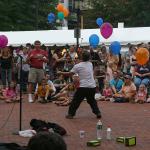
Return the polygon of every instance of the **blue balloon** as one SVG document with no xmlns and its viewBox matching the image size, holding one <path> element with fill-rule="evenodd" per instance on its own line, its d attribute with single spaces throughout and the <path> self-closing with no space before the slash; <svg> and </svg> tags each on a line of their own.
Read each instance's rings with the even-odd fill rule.
<svg viewBox="0 0 150 150">
<path fill-rule="evenodd" d="M 91 45 L 94 49 L 95 48 L 98 46 L 99 42 L 100 42 L 99 37 L 97 34 L 92 34 L 89 38 L 90 47 Z"/>
<path fill-rule="evenodd" d="M 48 22 L 51 23 L 55 21 L 55 15 L 53 13 L 49 13 L 48 16 Z"/>
<path fill-rule="evenodd" d="M 103 24 L 103 19 L 101 18 L 97 18 L 96 22 L 99 27 Z"/>
<path fill-rule="evenodd" d="M 111 52 L 115 55 L 118 55 L 119 54 L 121 49 L 121 45 L 120 42 L 116 41 L 115 41 L 111 43 L 110 48 Z"/>
</svg>

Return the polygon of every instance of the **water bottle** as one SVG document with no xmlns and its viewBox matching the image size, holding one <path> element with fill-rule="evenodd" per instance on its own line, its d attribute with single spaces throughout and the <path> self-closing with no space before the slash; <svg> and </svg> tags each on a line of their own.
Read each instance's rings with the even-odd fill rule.
<svg viewBox="0 0 150 150">
<path fill-rule="evenodd" d="M 111 135 L 111 131 L 112 131 L 110 127 L 107 128 L 106 138 L 107 140 L 111 140 L 112 139 Z"/>
<path fill-rule="evenodd" d="M 100 119 L 97 123 L 96 128 L 97 135 L 97 139 L 100 140 L 102 139 L 102 123 Z"/>
</svg>

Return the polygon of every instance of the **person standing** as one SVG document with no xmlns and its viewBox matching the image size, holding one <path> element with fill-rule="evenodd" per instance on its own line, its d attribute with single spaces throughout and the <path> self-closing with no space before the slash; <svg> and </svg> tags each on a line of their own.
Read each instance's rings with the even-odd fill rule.
<svg viewBox="0 0 150 150">
<path fill-rule="evenodd" d="M 86 51 L 83 51 L 82 56 L 82 62 L 79 63 L 74 66 L 70 72 L 59 72 L 60 74 L 67 75 L 65 74 L 69 75 L 78 74 L 80 82 L 80 86 L 79 87 L 75 93 L 72 101 L 69 108 L 68 113 L 66 116 L 67 119 L 73 119 L 76 113 L 76 111 L 79 107 L 81 103 L 84 99 L 85 98 L 87 99 L 87 103 L 89 104 L 91 108 L 93 113 L 95 114 L 97 118 L 101 118 L 101 113 L 99 109 L 96 101 L 95 98 L 96 85 L 93 74 L 93 66 L 91 62 L 89 62 L 90 58 L 90 53 Z"/>
<path fill-rule="evenodd" d="M 8 81 L 8 85 L 9 87 L 11 80 L 12 82 L 12 75 L 13 61 L 13 57 L 11 53 L 9 48 L 7 47 L 5 47 L 5 48 L 1 50 L 0 54 L 0 58 L 1 72 L 1 78 L 4 90 L 6 87 Z"/>
<path fill-rule="evenodd" d="M 25 47 L 23 47 L 23 53 L 21 54 L 22 58 L 22 87 L 23 92 L 27 92 L 27 88 L 28 76 L 30 68 L 29 64 L 27 62 L 28 53 L 28 49 Z M 21 58 L 19 57 L 18 56 L 17 64 L 18 70 L 20 71 L 21 65 Z M 18 71 L 18 78 L 20 82 L 20 72 L 19 73 Z"/>
<path fill-rule="evenodd" d="M 28 89 L 29 95 L 28 99 L 31 103 L 33 102 L 32 95 L 32 91 L 33 85 L 37 84 L 35 83 L 40 83 L 44 77 L 44 74 L 43 63 L 47 63 L 48 61 L 48 55 L 47 51 L 43 50 L 39 47 L 41 47 L 41 42 L 39 41 L 35 41 L 34 44 L 34 49 L 30 51 L 27 58 L 27 59 L 28 64 L 29 62 L 30 68 L 28 79 L 29 84 Z"/>
</svg>

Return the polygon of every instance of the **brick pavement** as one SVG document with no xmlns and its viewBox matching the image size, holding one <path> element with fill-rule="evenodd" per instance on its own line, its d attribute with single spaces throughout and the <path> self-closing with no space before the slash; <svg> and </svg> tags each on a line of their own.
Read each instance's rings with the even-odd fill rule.
<svg viewBox="0 0 150 150">
<path fill-rule="evenodd" d="M 36 103 L 30 104 L 24 100 L 23 105 L 23 119 L 22 123 L 23 125 L 22 129 L 29 129 L 29 123 L 32 118 L 35 118 L 44 120 L 58 123 L 67 129 L 68 133 L 64 138 L 68 146 L 68 150 L 88 150 L 92 149 L 99 150 L 99 149 L 104 150 L 130 150 L 128 149 L 137 150 L 150 150 L 150 104 L 119 104 L 108 102 L 102 102 L 98 101 L 98 105 L 100 106 L 102 113 L 103 118 L 102 119 L 103 125 L 104 123 L 103 140 L 101 146 L 93 148 L 85 146 L 86 141 L 91 140 L 96 138 L 96 124 L 98 120 L 96 119 L 94 114 L 92 114 L 88 104 L 84 101 L 77 112 L 75 119 L 71 120 L 68 120 L 64 117 L 69 107 L 59 107 L 52 103 L 46 104 L 42 104 Z M 0 129 L 0 142 L 14 142 L 18 143 L 22 145 L 26 145 L 29 139 L 27 138 L 20 137 L 16 135 L 12 135 L 12 132 L 19 130 L 19 104 L 16 103 L 13 111 L 10 118 L 4 128 Z M 115 138 L 119 136 L 137 136 L 137 145 L 130 148 L 126 147 L 122 144 L 115 142 Z M 0 101 L 0 128 L 7 118 L 14 104 L 6 104 Z M 113 140 L 108 142 L 105 138 L 106 134 L 106 128 L 110 125 L 112 129 Z M 80 140 L 79 136 L 79 130 L 85 130 L 85 138 Z"/>
</svg>

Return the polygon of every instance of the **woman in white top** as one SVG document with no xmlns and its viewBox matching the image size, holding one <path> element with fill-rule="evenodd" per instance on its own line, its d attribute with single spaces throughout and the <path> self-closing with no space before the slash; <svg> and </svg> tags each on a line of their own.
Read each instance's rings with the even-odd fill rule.
<svg viewBox="0 0 150 150">
<path fill-rule="evenodd" d="M 81 103 L 84 99 L 85 98 L 87 99 L 87 103 L 89 104 L 91 108 L 93 113 L 96 114 L 97 118 L 101 118 L 101 113 L 97 105 L 97 103 L 95 99 L 95 95 L 96 85 L 93 74 L 93 66 L 91 62 L 89 62 L 90 58 L 90 53 L 86 51 L 83 51 L 82 56 L 82 62 L 79 63 L 74 66 L 70 72 L 58 72 L 64 75 L 69 75 L 77 74 L 79 75 L 80 85 L 76 92 L 75 93 L 73 99 L 71 103 L 68 111 L 68 115 L 65 117 L 72 120 L 75 115 L 77 110 Z"/>
</svg>

